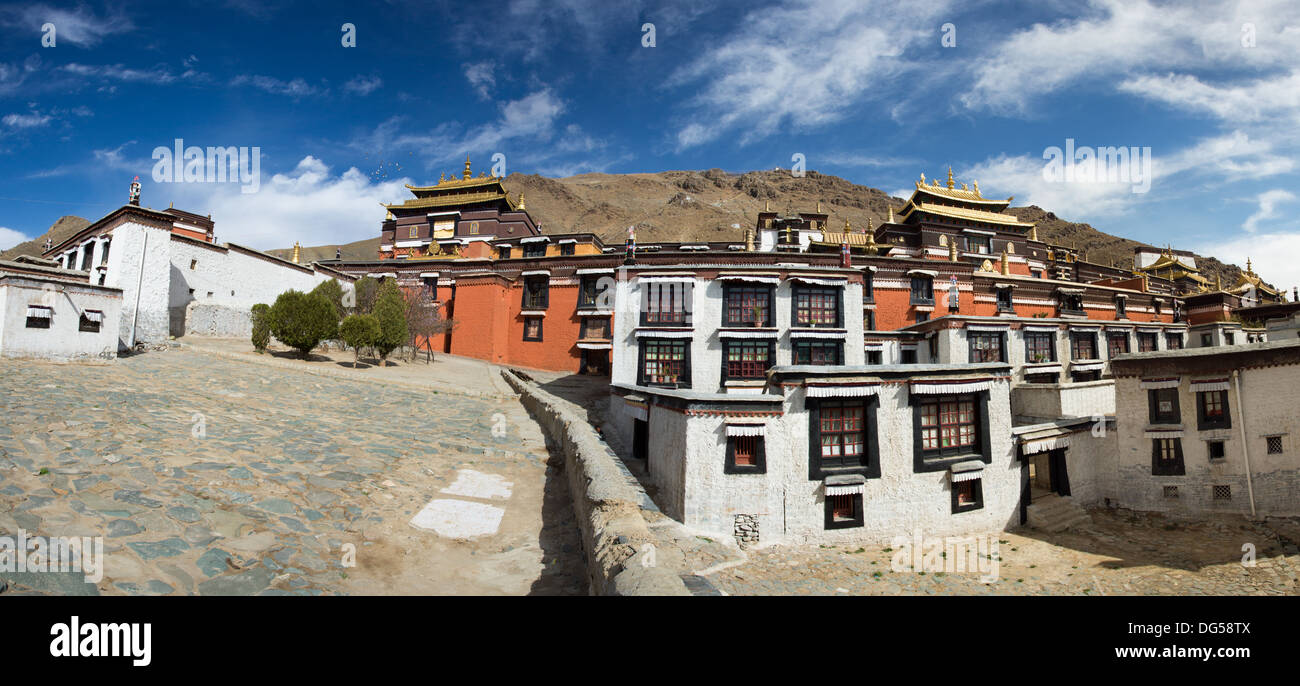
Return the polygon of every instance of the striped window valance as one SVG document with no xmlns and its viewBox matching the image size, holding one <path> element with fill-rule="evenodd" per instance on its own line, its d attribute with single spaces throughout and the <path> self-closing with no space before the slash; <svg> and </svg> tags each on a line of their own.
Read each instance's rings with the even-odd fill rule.
<svg viewBox="0 0 1300 686">
<path fill-rule="evenodd" d="M 436 272 L 421 272 L 419 275 L 420 278 L 438 278 L 440 273 Z"/>
<path fill-rule="evenodd" d="M 938 271 L 919 269 L 907 270 L 906 274 L 910 276 L 920 275 L 924 276 L 928 276 L 932 278 L 938 278 Z"/>
<path fill-rule="evenodd" d="M 819 398 L 824 397 L 864 397 L 878 394 L 880 387 L 880 383 L 862 384 L 837 384 L 821 383 L 815 384 L 811 383 L 806 385 L 806 393 L 807 397 Z"/>
<path fill-rule="evenodd" d="M 1181 429 L 1171 429 L 1169 430 L 1148 430 L 1144 432 L 1144 438 L 1149 439 L 1165 439 L 1182 438 L 1185 432 Z"/>
<path fill-rule="evenodd" d="M 842 330 L 790 330 L 790 339 L 821 339 L 825 338 L 842 339 L 846 337 L 846 332 Z"/>
<path fill-rule="evenodd" d="M 969 324 L 965 327 L 967 331 L 984 332 L 1005 332 L 1009 330 L 1009 327 L 1005 325 L 973 325 Z"/>
<path fill-rule="evenodd" d="M 761 436 L 765 435 L 765 425 L 761 424 L 726 424 L 726 436 Z"/>
<path fill-rule="evenodd" d="M 1055 326 L 1041 326 L 1027 325 L 1022 327 L 1023 331 L 1030 332 L 1046 332 L 1055 333 L 1060 331 L 1059 327 Z"/>
<path fill-rule="evenodd" d="M 1181 384 L 1181 377 L 1168 377 L 1166 378 L 1156 378 L 1142 379 L 1140 382 L 1140 388 L 1143 390 L 1154 390 L 1176 388 Z"/>
<path fill-rule="evenodd" d="M 51 318 L 52 314 L 51 308 L 43 306 L 28 306 L 27 311 L 27 317 L 44 318 Z"/>
<path fill-rule="evenodd" d="M 843 286 L 847 284 L 847 279 L 837 279 L 819 278 L 800 276 L 791 276 L 790 280 L 796 281 L 810 285 L 833 286 Z"/>
<path fill-rule="evenodd" d="M 89 321 L 99 323 L 103 321 L 103 315 L 102 311 L 94 310 L 86 310 L 81 314 Z"/>
<path fill-rule="evenodd" d="M 770 284 L 778 284 L 780 280 L 779 277 L 773 276 L 746 275 L 734 274 L 724 274 L 717 277 L 718 280 L 727 281 L 739 281 Z"/>
<path fill-rule="evenodd" d="M 1072 362 L 1069 368 L 1073 371 L 1094 371 L 1103 369 L 1105 365 L 1104 361 L 1090 361 L 1086 362 Z"/>
<path fill-rule="evenodd" d="M 1070 439 L 1069 435 L 1061 435 L 1035 439 L 1023 440 L 1022 447 L 1023 454 L 1034 454 L 1059 449 L 1068 448 L 1070 445 Z"/>
<path fill-rule="evenodd" d="M 912 381 L 909 385 L 911 394 L 928 395 L 973 393 L 987 390 L 991 388 L 994 379 L 981 379 L 977 380 L 925 381 Z"/>
<path fill-rule="evenodd" d="M 635 334 L 637 338 L 692 338 L 695 332 L 691 330 L 637 330 Z"/>
<path fill-rule="evenodd" d="M 532 237 L 527 237 L 520 239 L 520 243 L 547 242 L 551 241 L 548 237 L 542 236 L 536 236 Z"/>
<path fill-rule="evenodd" d="M 718 330 L 718 337 L 721 339 L 766 339 L 777 338 L 778 332 L 774 330 L 766 330 L 756 329 L 752 330 L 738 329 L 736 330 Z"/>
<path fill-rule="evenodd" d="M 576 345 L 579 349 L 596 350 L 605 350 L 612 349 L 612 343 L 577 343 Z"/>
<path fill-rule="evenodd" d="M 578 240 L 574 239 L 562 239 L 558 241 L 558 244 L 564 245 L 565 244 L 576 244 Z"/>
<path fill-rule="evenodd" d="M 521 276 L 538 276 L 542 275 L 549 276 L 550 274 L 550 270 L 526 270 L 521 272 Z"/>
<path fill-rule="evenodd" d="M 1162 329 L 1156 328 L 1140 327 L 1136 330 L 1141 333 L 1160 333 Z"/>
<path fill-rule="evenodd" d="M 692 284 L 695 282 L 694 277 L 660 276 L 639 276 L 637 278 L 639 283 L 669 283 Z"/>
<path fill-rule="evenodd" d="M 1226 377 L 1221 378 L 1205 379 L 1196 379 L 1192 380 L 1190 390 L 1195 393 L 1200 392 L 1225 391 L 1230 389 L 1230 380 Z"/>
<path fill-rule="evenodd" d="M 577 269 L 574 274 L 581 275 L 604 274 L 611 274 L 615 273 L 615 270 L 611 268 L 587 268 L 585 269 Z"/>
<path fill-rule="evenodd" d="M 865 480 L 860 478 L 857 480 L 852 481 L 836 479 L 832 477 L 823 482 L 823 488 L 825 496 L 837 496 L 863 494 L 865 490 Z"/>
<path fill-rule="evenodd" d="M 1100 330 L 1100 326 L 1090 326 L 1070 325 L 1069 330 L 1072 332 L 1081 332 L 1085 333 L 1090 332 L 1097 332 Z"/>
<path fill-rule="evenodd" d="M 982 475 L 982 471 L 967 471 L 969 472 L 951 473 L 951 482 L 956 483 L 980 479 Z"/>
</svg>

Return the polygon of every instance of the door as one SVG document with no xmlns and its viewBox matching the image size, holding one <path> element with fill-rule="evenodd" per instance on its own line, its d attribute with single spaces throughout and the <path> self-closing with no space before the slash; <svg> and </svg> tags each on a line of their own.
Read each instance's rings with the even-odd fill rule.
<svg viewBox="0 0 1300 686">
<path fill-rule="evenodd" d="M 633 451 L 633 457 L 639 460 L 644 460 L 647 473 L 649 473 L 648 448 L 648 421 L 637 419 L 634 422 Z"/>
<path fill-rule="evenodd" d="M 1071 496 L 1066 463 L 1066 449 L 1050 450 L 1049 457 L 1050 487 L 1052 492 L 1061 496 Z"/>
</svg>

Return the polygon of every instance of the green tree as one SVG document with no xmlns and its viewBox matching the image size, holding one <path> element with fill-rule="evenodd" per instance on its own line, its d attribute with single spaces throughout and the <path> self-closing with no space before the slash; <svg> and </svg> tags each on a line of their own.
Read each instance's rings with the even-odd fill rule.
<svg viewBox="0 0 1300 686">
<path fill-rule="evenodd" d="M 312 350 L 322 341 L 337 336 L 338 323 L 334 316 L 333 306 L 324 296 L 289 290 L 277 297 L 275 304 L 271 307 L 269 321 L 272 334 L 283 343 L 300 351 L 302 359 L 308 359 Z"/>
<path fill-rule="evenodd" d="M 392 351 L 406 342 L 408 338 L 408 324 L 406 316 L 406 303 L 400 290 L 394 280 L 388 279 L 381 284 L 375 301 L 373 314 L 379 322 L 381 329 L 381 335 L 374 345 L 383 363 L 387 366 L 387 358 Z"/>
<path fill-rule="evenodd" d="M 354 349 L 354 369 L 359 361 L 359 353 L 361 348 L 371 346 L 380 338 L 382 333 L 379 321 L 374 315 L 348 315 L 339 326 L 339 334 L 343 341 Z"/>
<path fill-rule="evenodd" d="M 365 276 L 354 282 L 354 305 L 351 313 L 360 314 L 372 314 L 379 288 L 379 282 L 371 277 Z"/>
<path fill-rule="evenodd" d="M 344 317 L 346 313 L 343 303 L 344 295 L 344 291 L 342 287 L 336 279 L 331 278 L 318 284 L 311 292 L 311 294 L 321 295 L 331 302 L 335 310 L 337 320 L 341 321 Z"/>
<path fill-rule="evenodd" d="M 251 339 L 256 351 L 260 353 L 265 352 L 269 343 L 271 332 L 269 320 L 270 306 L 263 303 L 257 303 L 251 309 L 251 316 L 252 330 Z"/>
</svg>

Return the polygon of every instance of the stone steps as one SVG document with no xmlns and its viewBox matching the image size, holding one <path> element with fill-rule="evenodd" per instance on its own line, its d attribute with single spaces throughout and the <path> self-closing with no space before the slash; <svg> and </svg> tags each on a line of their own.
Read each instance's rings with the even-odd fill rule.
<svg viewBox="0 0 1300 686">
<path fill-rule="evenodd" d="M 1030 527 L 1051 533 L 1057 533 L 1079 525 L 1091 523 L 1091 517 L 1068 496 L 1053 495 L 1045 496 L 1033 502 L 1027 509 L 1027 523 Z"/>
</svg>

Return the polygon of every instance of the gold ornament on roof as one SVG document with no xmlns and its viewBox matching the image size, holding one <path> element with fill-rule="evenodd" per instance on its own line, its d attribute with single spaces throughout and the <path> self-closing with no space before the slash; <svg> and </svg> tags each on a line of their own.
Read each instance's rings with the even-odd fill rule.
<svg viewBox="0 0 1300 686">
<path fill-rule="evenodd" d="M 469 156 L 467 155 L 465 163 L 463 175 L 463 179 L 467 180 L 472 178 L 471 165 Z"/>
<path fill-rule="evenodd" d="M 951 166 L 948 168 L 947 181 L 947 189 L 954 189 L 954 183 L 953 172 Z"/>
<path fill-rule="evenodd" d="M 888 205 L 888 222 L 892 224 L 895 221 L 893 212 L 892 205 Z"/>
</svg>

